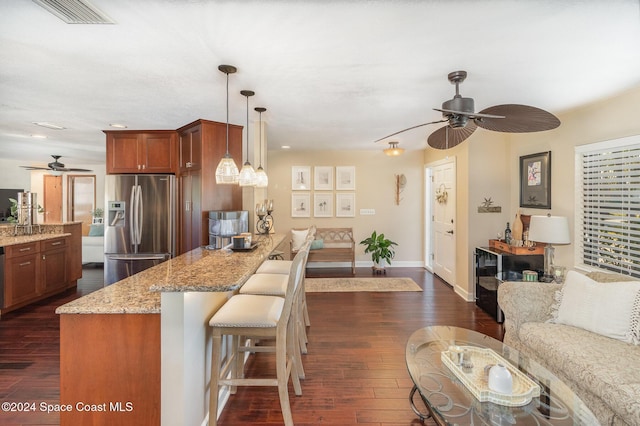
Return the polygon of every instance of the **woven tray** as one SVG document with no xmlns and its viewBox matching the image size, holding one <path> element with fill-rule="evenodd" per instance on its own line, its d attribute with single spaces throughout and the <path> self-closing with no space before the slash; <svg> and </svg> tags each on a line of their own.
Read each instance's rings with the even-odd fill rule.
<svg viewBox="0 0 640 426">
<path fill-rule="evenodd" d="M 456 365 L 451 359 L 449 350 L 441 352 L 441 360 L 480 402 L 492 402 L 501 405 L 513 407 L 522 406 L 527 404 L 535 397 L 540 396 L 540 387 L 523 373 L 492 350 L 487 348 L 482 348 L 470 346 L 459 346 L 459 348 L 467 351 L 470 355 L 470 361 L 474 364 L 471 372 L 465 373 L 460 366 Z M 485 366 L 493 364 L 501 364 L 507 367 L 513 378 L 513 392 L 509 394 L 498 393 L 489 389 L 488 384 L 487 377 L 485 373 Z"/>
</svg>

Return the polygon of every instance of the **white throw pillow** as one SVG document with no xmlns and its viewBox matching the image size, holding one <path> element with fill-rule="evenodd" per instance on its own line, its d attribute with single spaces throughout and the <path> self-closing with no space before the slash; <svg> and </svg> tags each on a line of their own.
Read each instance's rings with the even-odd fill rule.
<svg viewBox="0 0 640 426">
<path fill-rule="evenodd" d="M 292 229 L 291 232 L 291 239 L 292 243 L 291 248 L 292 251 L 296 252 L 301 248 L 305 241 L 306 237 L 308 233 L 308 229 L 300 230 L 296 230 Z"/>
<path fill-rule="evenodd" d="M 554 322 L 577 327 L 602 335 L 630 343 L 638 344 L 638 306 L 633 307 L 640 302 L 640 282 L 619 282 L 599 283 L 580 273 L 573 271 L 568 271 L 564 286 L 560 292 L 558 310 Z"/>
</svg>

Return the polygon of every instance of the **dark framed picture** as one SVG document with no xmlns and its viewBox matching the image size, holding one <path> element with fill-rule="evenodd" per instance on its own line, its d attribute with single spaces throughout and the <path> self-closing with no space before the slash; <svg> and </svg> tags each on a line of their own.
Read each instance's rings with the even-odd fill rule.
<svg viewBox="0 0 640 426">
<path fill-rule="evenodd" d="M 522 156 L 520 158 L 520 207 L 530 208 L 551 209 L 551 151 Z"/>
</svg>

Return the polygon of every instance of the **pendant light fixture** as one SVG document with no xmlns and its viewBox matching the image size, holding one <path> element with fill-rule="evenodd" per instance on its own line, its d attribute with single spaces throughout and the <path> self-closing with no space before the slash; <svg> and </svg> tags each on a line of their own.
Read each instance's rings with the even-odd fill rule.
<svg viewBox="0 0 640 426">
<path fill-rule="evenodd" d="M 240 186 L 256 186 L 256 174 L 249 160 L 249 97 L 255 95 L 255 92 L 248 90 L 243 90 L 239 93 L 246 97 L 247 108 L 246 109 L 247 113 L 246 140 L 247 140 L 246 145 L 246 160 L 240 172 L 238 182 Z"/>
<path fill-rule="evenodd" d="M 216 169 L 216 184 L 237 184 L 239 177 L 239 171 L 234 161 L 229 152 L 229 74 L 234 73 L 238 70 L 236 67 L 229 65 L 221 65 L 217 68 L 222 72 L 226 74 L 226 112 L 227 116 L 226 123 L 226 154 L 220 161 Z"/>
<path fill-rule="evenodd" d="M 389 156 L 397 156 L 401 155 L 404 151 L 404 149 L 399 147 L 398 146 L 399 142 L 389 142 L 389 147 L 383 150 L 384 153 Z"/>
<path fill-rule="evenodd" d="M 256 187 L 262 188 L 266 188 L 268 185 L 268 177 L 262 166 L 262 147 L 263 143 L 262 138 L 262 123 L 261 114 L 267 110 L 263 107 L 256 107 L 255 111 L 259 112 L 260 116 L 259 126 L 260 132 L 259 145 L 260 149 L 259 164 L 260 164 L 256 171 Z"/>
</svg>

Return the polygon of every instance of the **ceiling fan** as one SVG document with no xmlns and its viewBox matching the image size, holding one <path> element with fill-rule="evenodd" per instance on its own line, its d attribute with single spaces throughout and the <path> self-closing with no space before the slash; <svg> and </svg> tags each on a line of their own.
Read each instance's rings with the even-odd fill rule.
<svg viewBox="0 0 640 426">
<path fill-rule="evenodd" d="M 72 168 L 66 168 L 64 164 L 58 161 L 61 157 L 60 155 L 51 155 L 54 160 L 53 162 L 48 163 L 47 167 L 25 166 L 19 166 L 28 170 L 48 170 L 56 172 L 89 172 L 93 171 L 88 169 Z"/>
<path fill-rule="evenodd" d="M 523 133 L 544 131 L 554 129 L 560 125 L 559 119 L 547 111 L 531 106 L 515 104 L 496 105 L 485 109 L 478 113 L 474 112 L 474 99 L 462 97 L 459 92 L 459 86 L 467 77 L 467 71 L 455 71 L 448 74 L 448 79 L 456 88 L 455 96 L 442 104 L 442 108 L 434 108 L 434 110 L 442 112 L 443 120 L 434 121 L 410 127 L 394 133 L 377 140 L 377 142 L 409 130 L 432 124 L 448 122 L 448 124 L 433 132 L 428 138 L 428 144 L 432 147 L 438 149 L 449 149 L 459 144 L 465 140 L 479 127 L 494 131 L 512 133 Z"/>
</svg>

